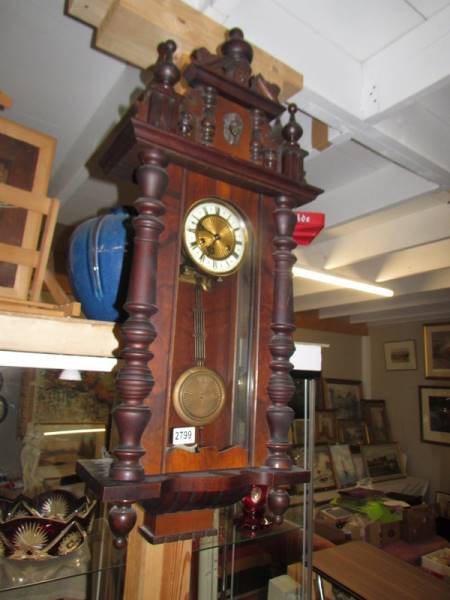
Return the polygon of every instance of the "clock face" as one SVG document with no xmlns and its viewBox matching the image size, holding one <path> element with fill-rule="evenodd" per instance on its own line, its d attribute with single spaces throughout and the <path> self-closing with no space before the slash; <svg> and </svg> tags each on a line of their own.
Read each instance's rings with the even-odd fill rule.
<svg viewBox="0 0 450 600">
<path fill-rule="evenodd" d="M 233 206 L 221 200 L 214 198 L 206 198 L 193 205 L 189 210 L 185 218 L 183 236 L 184 247 L 188 256 L 201 270 L 213 275 L 223 276 L 232 274 L 239 268 L 246 254 L 248 238 L 247 228 L 241 215 Z"/>
</svg>

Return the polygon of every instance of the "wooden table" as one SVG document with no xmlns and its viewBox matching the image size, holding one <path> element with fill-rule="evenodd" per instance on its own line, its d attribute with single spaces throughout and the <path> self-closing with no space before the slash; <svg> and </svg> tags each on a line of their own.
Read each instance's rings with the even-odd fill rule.
<svg viewBox="0 0 450 600">
<path fill-rule="evenodd" d="M 450 600 L 450 586 L 419 568 L 408 564 L 401 560 L 365 542 L 351 542 L 338 546 L 313 553 L 313 569 L 320 577 L 338 585 L 359 599 L 365 600 Z"/>
</svg>

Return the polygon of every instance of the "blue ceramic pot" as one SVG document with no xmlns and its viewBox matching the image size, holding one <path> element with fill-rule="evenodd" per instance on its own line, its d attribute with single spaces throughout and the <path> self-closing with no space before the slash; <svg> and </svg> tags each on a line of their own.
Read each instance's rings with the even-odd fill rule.
<svg viewBox="0 0 450 600">
<path fill-rule="evenodd" d="M 130 269 L 132 229 L 130 212 L 123 208 L 118 208 L 108 214 L 88 220 L 75 228 L 70 241 L 68 267 L 69 277 L 76 297 L 81 303 L 83 311 L 87 318 L 108 321 L 122 321 L 126 315 L 122 308 L 125 301 Z"/>
</svg>

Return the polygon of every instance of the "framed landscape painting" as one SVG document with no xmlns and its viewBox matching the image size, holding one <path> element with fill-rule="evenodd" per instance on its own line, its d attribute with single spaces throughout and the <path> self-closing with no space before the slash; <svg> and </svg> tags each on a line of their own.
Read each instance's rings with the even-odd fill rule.
<svg viewBox="0 0 450 600">
<path fill-rule="evenodd" d="M 423 442 L 435 443 L 437 444 L 450 445 L 450 388 L 426 386 L 419 386 L 419 395 L 421 422 L 421 438 Z"/>
<path fill-rule="evenodd" d="M 336 415 L 338 419 L 356 420 L 360 419 L 360 402 L 362 395 L 362 381 L 334 379 L 324 379 L 323 381 L 325 408 L 336 410 Z"/>
<path fill-rule="evenodd" d="M 425 374 L 427 378 L 450 378 L 450 323 L 439 323 L 441 324 L 424 325 L 424 343 L 425 365 Z"/>
<path fill-rule="evenodd" d="M 396 479 L 404 477 L 398 445 L 395 443 L 390 443 L 386 444 L 378 444 L 362 446 L 361 452 L 364 463 L 365 469 L 369 477 L 374 481 L 379 481 L 391 479 Z"/>
<path fill-rule="evenodd" d="M 386 370 L 415 370 L 417 367 L 415 341 L 413 340 L 406 340 L 404 341 L 388 342 L 384 344 L 385 362 Z"/>
</svg>

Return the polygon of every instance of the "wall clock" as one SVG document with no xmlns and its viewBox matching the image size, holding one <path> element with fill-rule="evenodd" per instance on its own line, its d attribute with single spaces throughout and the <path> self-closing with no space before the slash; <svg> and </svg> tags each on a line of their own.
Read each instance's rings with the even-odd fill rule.
<svg viewBox="0 0 450 600">
<path fill-rule="evenodd" d="M 177 46 L 171 41 L 160 44 L 151 84 L 117 130 L 100 163 L 109 176 L 136 181 L 139 191 L 132 266 L 125 309 L 130 316 L 122 328 L 124 365 L 119 374 L 117 383 L 122 402 L 114 411 L 119 438 L 113 463 L 81 461 L 77 470 L 100 499 L 111 503 L 110 523 L 118 545 L 122 545 L 136 518 L 131 503 L 140 502 L 146 514 L 140 533 L 152 543 L 211 533 L 213 508 L 235 503 L 257 486 L 265 486 L 272 518 L 278 524 L 289 503 L 288 486 L 309 480 L 309 474 L 294 466 L 289 456 L 288 429 L 294 414 L 288 403 L 294 391 L 289 358 L 294 349 L 293 339 L 292 274 L 295 217 L 293 209 L 314 199 L 320 191 L 304 181 L 303 160 L 305 153 L 298 144 L 302 132 L 294 117 L 298 108 L 289 104 L 287 124 L 281 130 L 271 125 L 286 109 L 278 100 L 279 89 L 251 71 L 252 49 L 239 29 L 233 29 L 217 56 L 202 48 L 194 53 L 183 73 L 187 91 L 181 95 L 174 88 L 182 76 L 172 59 Z M 184 430 L 187 443 L 177 444 L 179 432 Z"/>
</svg>

